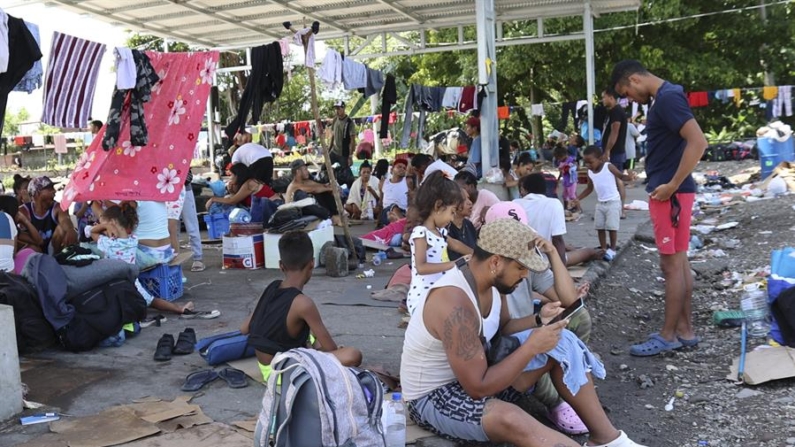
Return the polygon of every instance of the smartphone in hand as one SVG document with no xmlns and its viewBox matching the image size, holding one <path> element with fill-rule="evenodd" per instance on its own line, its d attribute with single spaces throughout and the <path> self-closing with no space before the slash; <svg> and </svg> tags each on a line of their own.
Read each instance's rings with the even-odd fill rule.
<svg viewBox="0 0 795 447">
<path fill-rule="evenodd" d="M 565 310 L 555 317 L 549 322 L 546 325 L 554 324 L 562 320 L 568 319 L 578 312 L 584 308 L 584 299 L 580 298 L 569 306 Z"/>
</svg>

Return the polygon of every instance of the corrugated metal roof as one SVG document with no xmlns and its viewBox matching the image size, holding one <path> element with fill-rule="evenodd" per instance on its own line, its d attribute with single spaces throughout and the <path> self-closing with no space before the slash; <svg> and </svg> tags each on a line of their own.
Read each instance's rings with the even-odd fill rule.
<svg viewBox="0 0 795 447">
<path fill-rule="evenodd" d="M 195 45 L 209 47 L 229 47 L 261 44 L 287 35 L 281 22 L 290 21 L 298 27 L 309 26 L 315 19 L 321 23 L 321 29 L 317 39 L 329 39 L 347 36 L 365 36 L 387 32 L 399 32 L 423 29 L 435 29 L 475 24 L 475 0 L 139 0 L 52 0 L 47 3 L 138 31 L 142 31 Z M 495 0 L 496 20 L 505 22 L 541 18 L 582 16 L 586 0 Z M 594 15 L 638 9 L 641 0 L 589 0 Z"/>
</svg>

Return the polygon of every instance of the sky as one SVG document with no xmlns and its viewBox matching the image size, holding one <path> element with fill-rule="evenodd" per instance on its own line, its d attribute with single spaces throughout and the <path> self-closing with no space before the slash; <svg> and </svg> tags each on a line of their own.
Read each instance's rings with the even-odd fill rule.
<svg viewBox="0 0 795 447">
<path fill-rule="evenodd" d="M 105 44 L 106 48 L 101 64 L 91 115 L 92 119 L 106 120 L 115 81 L 113 70 L 113 47 L 124 45 L 127 35 L 123 27 L 117 27 L 90 17 L 85 17 L 56 7 L 46 7 L 41 3 L 9 8 L 7 6 L 20 4 L 20 0 L 0 0 L 0 7 L 8 14 L 38 25 L 40 30 L 40 46 L 43 56 L 42 61 L 45 74 L 49 58 L 52 36 L 55 31 Z M 30 113 L 30 121 L 39 121 L 42 111 L 43 87 L 29 94 L 24 92 L 10 92 L 7 113 L 15 113 L 23 107 Z"/>
</svg>

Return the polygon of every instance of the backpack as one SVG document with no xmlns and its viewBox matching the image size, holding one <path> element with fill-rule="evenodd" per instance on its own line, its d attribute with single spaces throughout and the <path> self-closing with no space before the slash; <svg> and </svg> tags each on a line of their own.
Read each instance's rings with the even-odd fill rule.
<svg viewBox="0 0 795 447">
<path fill-rule="evenodd" d="M 263 399 L 263 406 L 259 418 L 259 425 L 264 428 L 258 446 L 289 447 L 371 447 L 386 446 L 381 420 L 382 405 L 384 396 L 383 386 L 375 374 L 369 371 L 345 367 L 333 355 L 310 349 L 299 348 L 275 355 L 271 364 L 272 370 Z"/>
<path fill-rule="evenodd" d="M 771 311 L 778 325 L 784 344 L 790 347 L 795 347 L 795 287 L 790 287 L 780 292 L 771 305 Z"/>
<path fill-rule="evenodd" d="M 59 340 L 66 349 L 73 352 L 87 351 L 92 349 L 109 336 L 118 334 L 124 324 L 143 320 L 146 315 L 146 302 L 137 290 L 134 284 L 127 280 L 117 280 L 108 283 L 101 287 L 93 288 L 70 299 L 69 304 L 74 305 L 75 313 L 71 321 L 57 332 Z"/>
<path fill-rule="evenodd" d="M 57 343 L 54 329 L 46 319 L 42 310 L 36 291 L 31 284 L 22 277 L 11 273 L 0 271 L 0 303 L 13 307 L 17 346 L 19 354 L 27 354 L 41 351 Z"/>
</svg>

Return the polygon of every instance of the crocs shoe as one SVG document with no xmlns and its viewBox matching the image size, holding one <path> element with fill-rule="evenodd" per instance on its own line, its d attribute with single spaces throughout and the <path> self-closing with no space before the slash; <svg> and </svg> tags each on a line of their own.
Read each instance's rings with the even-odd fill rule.
<svg viewBox="0 0 795 447">
<path fill-rule="evenodd" d="M 642 357 L 657 355 L 665 351 L 677 350 L 683 347 L 682 343 L 677 340 L 671 341 L 670 342 L 666 340 L 657 333 L 654 333 L 649 336 L 648 340 L 643 343 L 631 346 L 630 351 L 630 355 Z"/>
<path fill-rule="evenodd" d="M 587 442 L 583 444 L 583 447 L 647 447 L 630 440 L 624 432 L 619 430 L 619 437 L 612 441 L 606 444 L 598 445 L 591 445 L 587 443 Z"/>
<path fill-rule="evenodd" d="M 607 249 L 603 257 L 603 260 L 610 262 L 614 259 L 616 255 L 615 251 L 611 249 Z"/>
<path fill-rule="evenodd" d="M 547 418 L 562 432 L 569 435 L 579 435 L 588 433 L 589 431 L 575 411 L 567 402 L 563 402 L 547 412 Z"/>
</svg>

